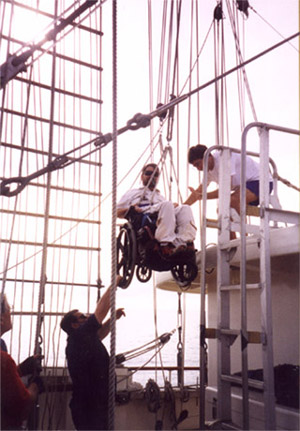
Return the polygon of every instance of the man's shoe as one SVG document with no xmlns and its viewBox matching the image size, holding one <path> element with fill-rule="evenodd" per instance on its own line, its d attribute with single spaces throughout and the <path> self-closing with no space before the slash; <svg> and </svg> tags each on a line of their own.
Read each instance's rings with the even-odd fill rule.
<svg viewBox="0 0 300 431">
<path fill-rule="evenodd" d="M 176 248 L 172 243 L 168 243 L 166 244 L 160 245 L 160 251 L 163 257 L 167 258 L 171 257 L 174 253 L 176 249 Z"/>
<path fill-rule="evenodd" d="M 170 243 L 166 245 L 161 245 L 160 248 L 162 256 L 167 259 L 174 258 L 179 258 L 185 255 L 187 251 L 187 246 L 185 245 L 181 245 L 176 248 L 173 244 Z"/>
<path fill-rule="evenodd" d="M 186 247 L 187 251 L 195 251 L 194 243 L 192 242 L 187 242 L 187 243 Z"/>
</svg>

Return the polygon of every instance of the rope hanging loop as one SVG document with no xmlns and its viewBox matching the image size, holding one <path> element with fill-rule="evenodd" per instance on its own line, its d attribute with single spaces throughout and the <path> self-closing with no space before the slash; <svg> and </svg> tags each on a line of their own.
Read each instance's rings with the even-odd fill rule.
<svg viewBox="0 0 300 431">
<path fill-rule="evenodd" d="M 151 116 L 149 115 L 138 113 L 135 116 L 127 122 L 128 129 L 132 130 L 136 130 L 142 127 L 144 128 L 149 126 L 151 121 Z"/>
</svg>

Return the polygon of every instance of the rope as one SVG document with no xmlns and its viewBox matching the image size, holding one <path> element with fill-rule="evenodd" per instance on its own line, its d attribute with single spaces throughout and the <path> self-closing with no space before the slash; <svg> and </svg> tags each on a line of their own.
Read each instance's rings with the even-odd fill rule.
<svg viewBox="0 0 300 431">
<path fill-rule="evenodd" d="M 19 73 L 25 70 L 35 62 L 43 55 L 51 50 L 54 50 L 54 46 L 69 34 L 73 29 L 73 27 L 77 27 L 89 16 L 107 0 L 102 0 L 93 10 L 90 3 L 96 2 L 98 0 L 88 0 L 83 4 L 69 16 L 65 18 L 61 17 L 69 10 L 66 11 L 46 28 L 50 27 L 50 29 L 43 39 L 36 43 L 28 43 L 20 48 L 12 55 L 7 57 L 7 62 L 0 66 L 1 77 L 0 88 L 4 88 L 7 82 L 14 78 Z M 31 62 L 26 65 L 27 60 L 31 57 L 33 57 L 34 52 L 42 47 L 50 39 L 53 43 L 49 45 L 47 49 L 43 49 L 41 53 L 34 59 L 32 58 Z M 86 10 L 88 8 L 90 8 L 88 14 L 82 18 L 76 23 L 71 22 Z M 56 38 L 58 32 L 61 32 L 68 24 L 72 24 L 71 28 L 63 34 L 60 38 Z M 22 50 L 27 47 L 27 52 Z M 72 4 L 69 9 L 73 7 Z"/>
<path fill-rule="evenodd" d="M 161 35 L 160 54 L 160 58 L 158 71 L 157 98 L 158 101 L 162 100 L 162 87 L 163 77 L 164 57 L 165 33 L 166 27 L 166 22 L 167 12 L 168 2 L 164 1 L 163 4 L 162 24 L 161 25 L 162 31 Z"/>
<path fill-rule="evenodd" d="M 300 188 L 298 187 L 297 187 L 291 183 L 286 179 L 285 179 L 277 174 L 277 179 L 287 186 L 291 188 L 295 189 L 295 190 L 300 192 Z"/>
<path fill-rule="evenodd" d="M 112 48 L 113 63 L 112 67 L 113 95 L 113 141 L 112 164 L 113 169 L 112 184 L 112 217 L 111 240 L 111 285 L 114 287 L 111 289 L 110 306 L 111 313 L 110 316 L 110 330 L 111 334 L 110 341 L 109 383 L 108 404 L 108 430 L 114 430 L 115 408 L 115 361 L 116 339 L 116 292 L 115 294 L 116 282 L 117 254 L 116 249 L 116 214 L 117 210 L 116 206 L 117 196 L 117 0 L 112 0 L 112 31 L 113 35 Z"/>
<path fill-rule="evenodd" d="M 191 91 L 181 96 L 177 97 L 162 107 L 159 108 L 147 115 L 137 114 L 133 119 L 129 120 L 127 126 L 117 130 L 117 135 L 119 135 L 130 129 L 136 130 L 141 127 L 147 127 L 152 119 L 157 116 L 160 116 L 167 111 L 188 98 L 214 83 L 222 79 L 232 73 L 242 68 L 246 65 L 263 56 L 294 38 L 299 36 L 300 32 L 298 32 L 282 41 L 272 46 L 222 74 Z M 71 160 L 66 156 L 71 152 L 77 151 L 76 149 L 62 156 L 58 157 L 46 167 L 39 172 L 25 178 L 15 178 L 2 181 L 0 193 L 7 196 L 12 196 L 22 191 L 29 181 L 34 178 L 52 170 L 60 169 L 97 151 L 97 147 L 95 150 L 91 151 L 87 154 L 76 159 Z M 101 148 L 107 145 L 112 139 L 112 134 L 108 132 L 108 134 L 100 136 L 90 141 L 88 144 L 93 142 L 96 146 Z M 20 183 L 19 187 L 14 192 L 10 192 L 6 184 L 10 184 L 14 182 Z"/>
<path fill-rule="evenodd" d="M 270 23 L 261 15 L 250 5 L 249 4 L 249 8 L 263 21 L 271 28 L 283 39 L 285 39 L 285 36 L 283 35 Z M 299 49 L 296 48 L 293 44 L 289 42 L 289 45 L 299 53 Z"/>
<path fill-rule="evenodd" d="M 119 364 L 125 361 L 127 361 L 139 356 L 152 350 L 155 348 L 159 347 L 166 344 L 174 333 L 175 329 L 174 328 L 171 332 L 165 333 L 151 341 L 141 346 L 122 353 L 117 355 L 116 361 Z"/>
<path fill-rule="evenodd" d="M 234 16 L 232 11 L 230 7 L 229 0 L 226 0 L 227 6 L 228 11 L 232 28 L 232 30 L 234 37 L 236 48 L 236 52 L 238 56 L 241 65 L 243 62 L 243 57 L 241 52 L 239 40 L 237 32 L 235 26 Z M 241 68 L 241 69 L 244 79 L 245 85 L 247 92 L 254 120 L 257 121 L 257 117 L 251 92 L 247 75 L 245 68 Z M 242 130 L 244 127 L 244 123 L 242 123 Z"/>
<path fill-rule="evenodd" d="M 152 50 L 152 9 L 151 0 L 148 0 L 148 10 L 147 8 L 148 14 L 148 48 L 149 70 L 149 99 L 150 111 L 154 110 L 153 109 L 153 71 Z M 153 139 L 153 123 L 151 123 L 150 126 L 150 140 L 152 143 Z"/>
</svg>

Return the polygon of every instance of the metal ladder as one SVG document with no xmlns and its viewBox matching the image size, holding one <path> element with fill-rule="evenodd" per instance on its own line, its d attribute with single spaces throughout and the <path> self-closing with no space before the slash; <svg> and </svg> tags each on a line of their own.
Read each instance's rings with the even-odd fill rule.
<svg viewBox="0 0 300 431">
<path fill-rule="evenodd" d="M 201 307 L 200 342 L 200 429 L 207 429 L 205 419 L 205 338 L 209 337 L 206 325 L 205 307 L 206 261 L 206 230 L 207 226 L 206 211 L 207 166 L 209 154 L 215 149 L 221 150 L 219 180 L 219 205 L 217 259 L 217 286 L 218 324 L 215 333 L 218 345 L 217 351 L 218 389 L 217 412 L 219 425 L 227 429 L 239 429 L 232 423 L 231 404 L 231 387 L 234 382 L 242 385 L 243 409 L 243 430 L 249 429 L 249 387 L 261 388 L 264 394 L 265 430 L 276 430 L 274 379 L 271 291 L 270 229 L 270 222 L 285 222 L 299 224 L 299 213 L 284 211 L 280 208 L 270 208 L 269 183 L 269 129 L 294 134 L 300 134 L 298 130 L 289 129 L 262 123 L 251 123 L 243 130 L 241 151 L 232 148 L 216 146 L 209 148 L 204 156 L 202 217 L 201 238 Z M 260 226 L 246 225 L 246 205 L 245 201 L 246 189 L 245 173 L 247 132 L 254 127 L 260 128 L 260 154 L 250 153 L 246 154 L 259 156 L 260 172 Z M 241 192 L 240 196 L 241 206 L 240 223 L 235 223 L 230 220 L 230 152 L 241 152 Z M 247 329 L 247 289 L 260 289 L 261 307 L 261 333 L 250 333 Z M 246 243 L 250 241 L 260 242 L 260 282 L 256 284 L 247 284 L 246 277 Z M 248 380 L 248 344 L 252 342 L 260 342 L 262 346 L 263 372 L 264 378 L 263 382 Z M 230 328 L 230 291 L 240 289 L 241 317 L 241 326 L 238 330 Z M 242 374 L 241 378 L 231 375 L 230 347 L 239 334 L 241 338 L 241 352 Z M 241 247 L 240 280 L 240 285 L 232 285 L 230 279 L 230 252 L 238 243 Z M 239 231 L 242 238 L 230 241 L 230 231 Z M 246 237 L 247 232 L 256 233 L 252 238 Z M 277 186 L 275 177 L 274 190 L 276 194 Z M 277 169 L 272 161 L 273 169 Z"/>
</svg>

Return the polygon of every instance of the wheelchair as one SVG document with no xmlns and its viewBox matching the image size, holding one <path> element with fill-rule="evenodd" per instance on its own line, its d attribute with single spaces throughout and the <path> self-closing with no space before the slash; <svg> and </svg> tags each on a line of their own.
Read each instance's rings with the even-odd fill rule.
<svg viewBox="0 0 300 431">
<path fill-rule="evenodd" d="M 196 263 L 196 257 L 195 250 L 192 248 L 169 258 L 164 257 L 161 252 L 159 243 L 154 237 L 156 226 L 157 214 L 137 213 L 132 206 L 126 216 L 127 222 L 121 226 L 117 239 L 117 274 L 121 275 L 122 279 L 119 286 L 124 289 L 129 286 L 135 273 L 137 278 L 140 282 L 144 283 L 150 280 L 152 275 L 152 271 L 171 271 L 173 277 L 180 287 L 186 287 L 194 280 L 197 275 L 198 269 Z"/>
</svg>

